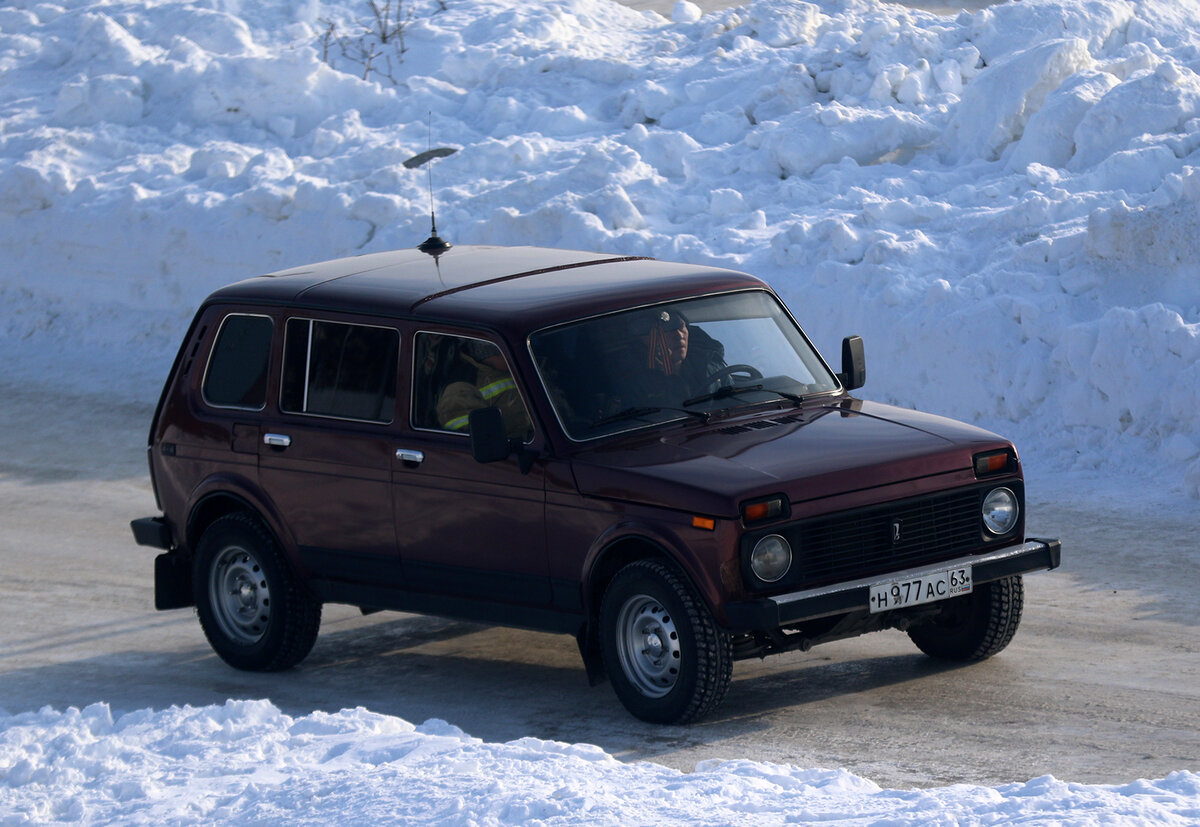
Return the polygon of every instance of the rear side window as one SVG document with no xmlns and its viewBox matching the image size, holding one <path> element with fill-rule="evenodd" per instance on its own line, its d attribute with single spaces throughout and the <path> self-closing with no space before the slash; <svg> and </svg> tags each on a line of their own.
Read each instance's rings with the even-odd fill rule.
<svg viewBox="0 0 1200 827">
<path fill-rule="evenodd" d="M 231 314 L 224 319 L 212 350 L 202 389 L 204 402 L 215 407 L 261 410 L 266 404 L 267 377 L 273 328 L 273 322 L 269 317 L 243 314 Z"/>
<path fill-rule="evenodd" d="M 287 412 L 384 423 L 393 419 L 400 333 L 391 328 L 300 319 L 291 319 L 287 321 L 280 402 L 280 409 Z"/>
</svg>

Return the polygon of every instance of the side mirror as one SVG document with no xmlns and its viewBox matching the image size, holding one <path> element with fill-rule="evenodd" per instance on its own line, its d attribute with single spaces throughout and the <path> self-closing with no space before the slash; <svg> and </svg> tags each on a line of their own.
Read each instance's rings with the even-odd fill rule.
<svg viewBox="0 0 1200 827">
<path fill-rule="evenodd" d="M 849 391 L 861 388 L 865 383 L 866 376 L 865 357 L 862 338 L 855 335 L 844 337 L 842 345 L 842 369 L 838 377 L 845 389 Z"/>
<path fill-rule="evenodd" d="M 475 460 L 482 463 L 496 462 L 506 459 L 510 453 L 510 446 L 500 409 L 492 406 L 470 411 L 468 418 L 472 453 Z"/>
</svg>

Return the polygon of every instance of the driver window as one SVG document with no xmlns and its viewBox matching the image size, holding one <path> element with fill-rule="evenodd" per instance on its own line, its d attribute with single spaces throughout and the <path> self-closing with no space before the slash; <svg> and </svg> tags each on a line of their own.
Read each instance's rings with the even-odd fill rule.
<svg viewBox="0 0 1200 827">
<path fill-rule="evenodd" d="M 509 437 L 526 442 L 532 438 L 531 421 L 511 370 L 500 349 L 493 343 L 481 339 L 433 333 L 419 333 L 416 338 L 412 421 L 415 428 L 469 434 L 469 415 L 472 410 L 492 406 L 500 409 Z"/>
</svg>

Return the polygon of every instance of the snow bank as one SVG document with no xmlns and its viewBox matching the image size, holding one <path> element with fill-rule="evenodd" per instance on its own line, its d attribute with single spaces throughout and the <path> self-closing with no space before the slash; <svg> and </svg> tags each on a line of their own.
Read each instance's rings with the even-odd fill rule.
<svg viewBox="0 0 1200 827">
<path fill-rule="evenodd" d="M 231 701 L 222 706 L 141 710 L 116 717 L 105 703 L 61 712 L 50 709 L 0 718 L 0 821 L 7 825 L 63 823 L 174 825 L 195 824 L 476 824 L 480 825 L 773 824 L 818 822 L 829 825 L 1187 823 L 1200 816 L 1200 775 L 1179 771 L 1164 779 L 1113 786 L 1071 785 L 1049 776 L 994 788 L 963 785 L 927 790 L 886 790 L 842 770 L 805 769 L 746 760 L 705 762 L 689 774 L 647 762 L 623 764 L 597 747 L 525 738 L 504 744 L 487 744 L 437 719 L 419 725 L 358 709 L 293 718 L 266 701 Z"/>
<path fill-rule="evenodd" d="M 153 399 L 191 309 L 219 284 L 292 264 L 415 244 L 428 232 L 426 177 L 400 164 L 433 141 L 462 149 L 434 170 L 441 228 L 453 242 L 532 243 L 723 264 L 763 275 L 786 297 L 825 353 L 836 355 L 842 334 L 863 333 L 872 364 L 867 395 L 983 423 L 1019 438 L 1033 473 L 1090 468 L 1120 478 L 1154 469 L 1158 483 L 1199 494 L 1200 280 L 1198 276 L 1200 107 L 1200 4 L 1159 0 L 1027 0 L 950 18 L 860 0 L 762 1 L 708 15 L 681 1 L 669 20 L 602 0 L 410 2 L 403 51 L 367 78 L 324 35 L 355 30 L 366 4 L 92 0 L 10 0 L 0 12 L 0 300 L 5 308 L 0 344 L 6 375 L 111 388 L 142 400 Z"/>
</svg>

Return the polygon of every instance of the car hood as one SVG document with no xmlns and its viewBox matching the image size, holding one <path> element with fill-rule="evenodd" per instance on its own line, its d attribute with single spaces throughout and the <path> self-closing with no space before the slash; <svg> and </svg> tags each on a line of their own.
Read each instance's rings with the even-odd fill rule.
<svg viewBox="0 0 1200 827">
<path fill-rule="evenodd" d="M 687 424 L 633 434 L 575 455 L 572 465 L 581 494 L 730 517 L 737 516 L 739 503 L 749 498 L 784 493 L 793 504 L 972 468 L 972 454 L 1009 445 L 1006 440 L 988 431 L 946 418 L 881 404 L 845 399 L 767 415 L 748 416 L 702 426 Z"/>
</svg>

